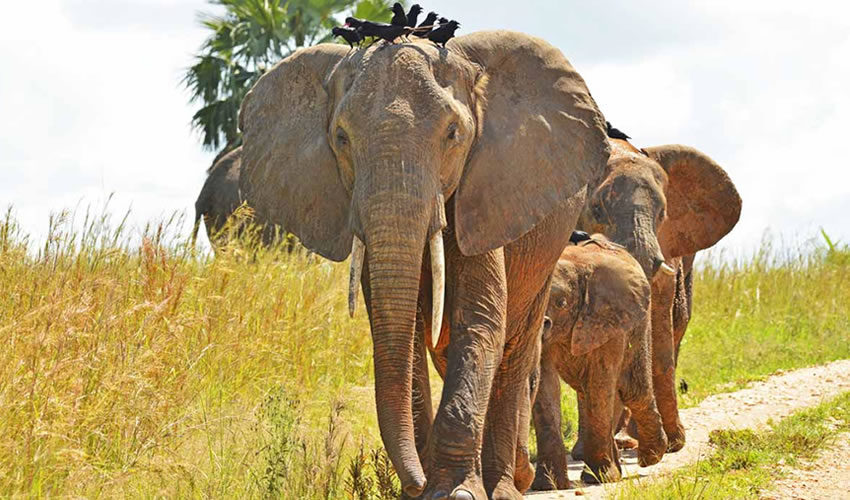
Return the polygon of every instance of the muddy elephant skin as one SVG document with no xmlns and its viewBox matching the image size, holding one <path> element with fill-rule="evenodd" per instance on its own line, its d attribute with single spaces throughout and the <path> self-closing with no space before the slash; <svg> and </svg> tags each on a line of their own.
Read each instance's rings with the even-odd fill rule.
<svg viewBox="0 0 850 500">
<path fill-rule="evenodd" d="M 331 260 L 342 261 L 351 255 L 350 309 L 355 311 L 358 276 L 371 325 L 378 421 L 382 439 L 407 496 L 431 499 L 521 499 L 513 480 L 519 423 L 518 410 L 539 356 L 539 333 L 548 297 L 551 273 L 585 204 L 587 192 L 601 179 L 610 150 L 604 134 L 604 121 L 581 78 L 558 50 L 541 40 L 513 32 L 482 32 L 452 39 L 444 50 L 427 41 L 392 44 L 378 43 L 362 51 L 328 43 L 295 52 L 263 76 L 245 98 L 239 118 L 244 136 L 241 186 L 249 193 L 258 217 L 278 224 L 296 235 L 307 248 Z M 426 343 L 445 336 L 445 387 L 435 416 L 424 394 L 431 392 L 422 369 Z"/>
<path fill-rule="evenodd" d="M 620 479 L 621 471 L 614 435 L 623 405 L 631 410 L 642 436 L 638 456 L 642 466 L 659 462 L 668 445 L 653 395 L 650 350 L 650 285 L 639 263 L 621 246 L 612 244 L 599 234 L 590 240 L 565 249 L 555 269 L 547 313 L 552 322 L 551 330 L 544 336 L 537 396 L 533 408 L 538 453 L 537 470 L 533 486 L 534 490 L 563 489 L 570 487 L 567 475 L 567 454 L 561 434 L 560 377 L 577 391 L 582 415 L 581 437 L 584 443 L 584 461 L 588 467 L 582 475 L 584 482 L 613 481 Z"/>
<path fill-rule="evenodd" d="M 588 205 L 580 218 L 579 227 L 585 231 L 603 233 L 614 242 L 624 245 L 641 264 L 652 285 L 651 323 L 653 384 L 668 440 L 668 452 L 679 451 L 685 444 L 685 433 L 679 417 L 675 387 L 675 370 L 679 347 L 690 317 L 692 302 L 692 267 L 695 252 L 711 247 L 732 230 L 740 217 L 742 201 L 733 183 L 725 171 L 707 155 L 691 147 L 679 145 L 668 145 L 638 149 L 625 140 L 611 139 L 612 152 L 607 165 L 605 179 L 590 195 Z"/>
</svg>

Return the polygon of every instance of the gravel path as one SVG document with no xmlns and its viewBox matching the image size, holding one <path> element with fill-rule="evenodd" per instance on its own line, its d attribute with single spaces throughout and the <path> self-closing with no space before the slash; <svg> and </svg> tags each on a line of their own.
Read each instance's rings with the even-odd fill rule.
<svg viewBox="0 0 850 500">
<path fill-rule="evenodd" d="M 850 390 L 850 360 L 839 360 L 826 365 L 801 369 L 789 372 L 778 372 L 762 382 L 757 382 L 745 389 L 732 393 L 720 394 L 706 398 L 698 407 L 681 410 L 680 415 L 686 429 L 687 445 L 678 453 L 665 455 L 661 463 L 645 468 L 638 467 L 635 453 L 629 450 L 623 453 L 623 476 L 659 476 L 695 461 L 712 450 L 708 444 L 708 435 L 712 430 L 723 428 L 729 429 L 758 428 L 766 424 L 769 419 L 778 420 L 805 408 L 810 407 Z M 525 497 L 534 500 L 573 498 L 580 495 L 584 498 L 604 498 L 607 491 L 616 485 L 582 487 L 577 493 L 576 489 L 553 492 L 530 492 Z M 577 484 L 583 463 L 570 461 L 569 474 L 571 481 Z M 846 453 L 845 462 L 850 460 L 850 453 Z"/>
<path fill-rule="evenodd" d="M 788 469 L 786 478 L 776 482 L 771 490 L 760 497 L 766 500 L 809 500 L 832 499 L 847 499 L 850 495 L 850 433 L 843 433 L 838 436 L 834 445 L 825 450 L 812 462 L 805 469 Z"/>
</svg>

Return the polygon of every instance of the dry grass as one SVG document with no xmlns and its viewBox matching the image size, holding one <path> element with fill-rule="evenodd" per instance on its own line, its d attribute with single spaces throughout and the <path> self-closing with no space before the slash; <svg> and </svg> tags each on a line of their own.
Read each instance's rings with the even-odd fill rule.
<svg viewBox="0 0 850 500">
<path fill-rule="evenodd" d="M 141 245 L 132 247 L 123 226 L 110 227 L 108 218 L 86 219 L 83 230 L 69 231 L 65 216 L 52 221 L 49 241 L 37 251 L 27 248 L 26 239 L 9 216 L 0 227 L 0 326 L 0 490 L 11 495 L 222 497 L 237 496 L 270 496 L 330 498 L 343 489 L 345 463 L 362 440 L 367 448 L 378 446 L 372 391 L 371 342 L 364 312 L 355 320 L 348 319 L 345 292 L 346 268 L 303 255 L 230 247 L 222 258 L 198 257 L 190 247 L 173 239 L 168 225 L 146 230 Z"/>
<path fill-rule="evenodd" d="M 393 498 L 398 487 L 380 448 L 373 401 L 371 343 L 367 319 L 361 308 L 355 321 L 348 319 L 345 292 L 348 267 L 304 255 L 256 248 L 245 241 L 229 246 L 219 258 L 198 254 L 176 234 L 172 221 L 134 234 L 105 217 L 87 217 L 74 231 L 66 216 L 54 218 L 47 243 L 35 249 L 9 215 L 0 224 L 0 484 L 0 496 L 177 497 Z M 746 262 L 703 265 L 697 281 L 695 320 L 686 338 L 681 362 L 694 402 L 709 393 L 778 369 L 848 356 L 847 252 L 820 248 L 783 264 L 762 257 Z"/>
</svg>

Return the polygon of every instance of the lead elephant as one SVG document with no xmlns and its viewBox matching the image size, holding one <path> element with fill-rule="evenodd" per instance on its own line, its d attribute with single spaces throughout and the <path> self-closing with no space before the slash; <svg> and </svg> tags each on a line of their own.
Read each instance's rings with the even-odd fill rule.
<svg viewBox="0 0 850 500">
<path fill-rule="evenodd" d="M 376 45 L 356 52 L 337 45 L 322 45 L 297 51 L 263 76 L 245 98 L 240 115 L 244 154 L 240 185 L 250 191 L 257 214 L 294 232 L 305 246 L 334 261 L 351 257 L 350 307 L 360 281 L 372 330 L 377 414 L 382 439 L 407 495 L 436 499 L 522 498 L 513 481 L 521 393 L 539 357 L 538 337 L 549 292 L 550 275 L 584 205 L 588 189 L 600 179 L 609 154 L 602 117 L 581 78 L 558 50 L 541 40 L 521 34 L 501 31 L 478 33 L 453 39 L 444 50 L 426 41 Z M 414 352 L 414 338 L 437 337 L 433 332 L 451 331 L 444 390 L 435 418 L 426 403 L 416 422 L 424 423 L 415 436 L 412 406 Z M 417 375 L 417 392 L 427 390 Z"/>
<path fill-rule="evenodd" d="M 613 481 L 620 478 L 619 454 L 613 438 L 623 405 L 630 409 L 643 437 L 638 451 L 639 463 L 646 466 L 659 462 L 667 447 L 667 441 L 656 405 L 652 386 L 650 340 L 650 285 L 640 265 L 623 247 L 609 243 L 602 235 L 596 235 L 592 239 L 565 249 L 555 269 L 547 315 L 553 321 L 549 332 L 544 335 L 537 395 L 533 405 L 533 415 L 537 445 L 537 470 L 533 486 L 534 490 L 565 489 L 569 487 L 567 475 L 567 454 L 561 435 L 561 405 L 559 376 L 576 391 L 583 410 L 581 432 L 585 443 L 584 460 L 589 469 L 582 473 L 584 482 Z"/>
<path fill-rule="evenodd" d="M 653 359 L 652 365 L 654 390 L 668 440 L 668 452 L 678 451 L 685 445 L 685 432 L 679 418 L 675 388 L 675 372 L 680 344 L 690 318 L 692 301 L 692 267 L 695 253 L 712 246 L 732 230 L 740 216 L 742 201 L 733 183 L 725 171 L 707 155 L 693 148 L 680 145 L 669 145 L 638 149 L 624 139 L 610 139 L 612 152 L 607 165 L 605 179 L 590 196 L 588 205 L 578 225 L 588 231 L 603 233 L 615 242 L 624 245 L 641 264 L 652 285 L 652 303 L 651 312 Z M 573 451 L 573 458 L 581 458 L 583 442 L 580 438 Z"/>
</svg>

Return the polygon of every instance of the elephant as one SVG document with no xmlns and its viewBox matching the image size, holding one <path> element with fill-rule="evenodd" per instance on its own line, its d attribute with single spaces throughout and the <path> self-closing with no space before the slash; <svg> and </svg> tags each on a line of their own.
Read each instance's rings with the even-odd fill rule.
<svg viewBox="0 0 850 500">
<path fill-rule="evenodd" d="M 612 244 L 602 235 L 594 235 L 591 239 L 565 248 L 555 270 L 546 314 L 553 326 L 544 334 L 537 392 L 532 411 L 538 450 L 535 479 L 532 488 L 538 490 L 570 488 L 567 473 L 567 453 L 561 436 L 560 377 L 576 391 L 583 408 L 581 432 L 584 440 L 584 460 L 588 468 L 582 474 L 583 482 L 617 481 L 621 474 L 618 451 L 613 438 L 624 405 L 630 409 L 642 436 L 638 453 L 639 463 L 643 466 L 659 463 L 666 449 L 667 441 L 656 404 L 652 385 L 650 341 L 650 285 L 641 266 L 624 247 Z"/>
<path fill-rule="evenodd" d="M 202 218 L 212 247 L 215 251 L 227 243 L 229 237 L 241 235 L 248 225 L 248 221 L 235 222 L 232 216 L 239 207 L 250 204 L 246 191 L 239 185 L 242 163 L 242 147 L 240 146 L 228 152 L 219 155 L 207 172 L 207 178 L 195 203 L 195 217 L 192 235 L 192 243 L 196 241 Z M 287 236 L 281 227 L 273 224 L 267 224 L 254 214 L 250 222 L 259 225 L 259 241 L 267 248 L 281 242 L 284 249 L 291 253 L 298 248 L 297 243 Z M 228 230 L 228 224 L 238 224 Z"/>
<path fill-rule="evenodd" d="M 692 267 L 696 252 L 713 246 L 734 228 L 740 216 L 742 201 L 737 189 L 723 168 L 704 153 L 684 145 L 665 145 L 639 149 L 624 139 L 609 139 L 612 151 L 606 169 L 605 178 L 588 197 L 588 203 L 580 219 L 579 226 L 586 231 L 605 234 L 612 241 L 625 246 L 641 265 L 651 282 L 652 370 L 656 402 L 661 413 L 668 442 L 668 452 L 676 452 L 685 445 L 685 431 L 679 418 L 675 385 L 675 373 L 680 345 L 691 315 L 692 303 Z M 573 458 L 583 457 L 582 433 L 573 451 Z"/>
<path fill-rule="evenodd" d="M 195 203 L 195 219 L 191 241 L 195 242 L 202 218 L 211 243 L 214 248 L 221 243 L 220 238 L 224 237 L 223 231 L 228 220 L 244 200 L 239 188 L 239 178 L 242 162 L 242 148 L 238 147 L 233 150 L 217 157 L 207 171 L 207 178 Z"/>
<path fill-rule="evenodd" d="M 521 499 L 513 478 L 522 389 L 539 359 L 538 337 L 548 297 L 551 273 L 586 202 L 586 195 L 602 177 L 610 153 L 604 130 L 604 119 L 583 80 L 558 49 L 539 39 L 516 32 L 494 31 L 455 37 L 444 49 L 420 40 L 395 44 L 380 43 L 359 51 L 328 43 L 298 50 L 263 75 L 244 98 L 239 117 L 243 138 L 243 163 L 239 186 L 249 193 L 257 215 L 294 233 L 307 248 L 332 261 L 350 259 L 349 308 L 353 315 L 361 288 L 373 339 L 376 409 L 381 437 L 406 496 L 433 499 Z M 421 395 L 431 392 L 421 368 L 425 352 L 424 339 L 441 338 L 443 332 L 451 332 L 442 398 L 435 414 Z"/>
</svg>

